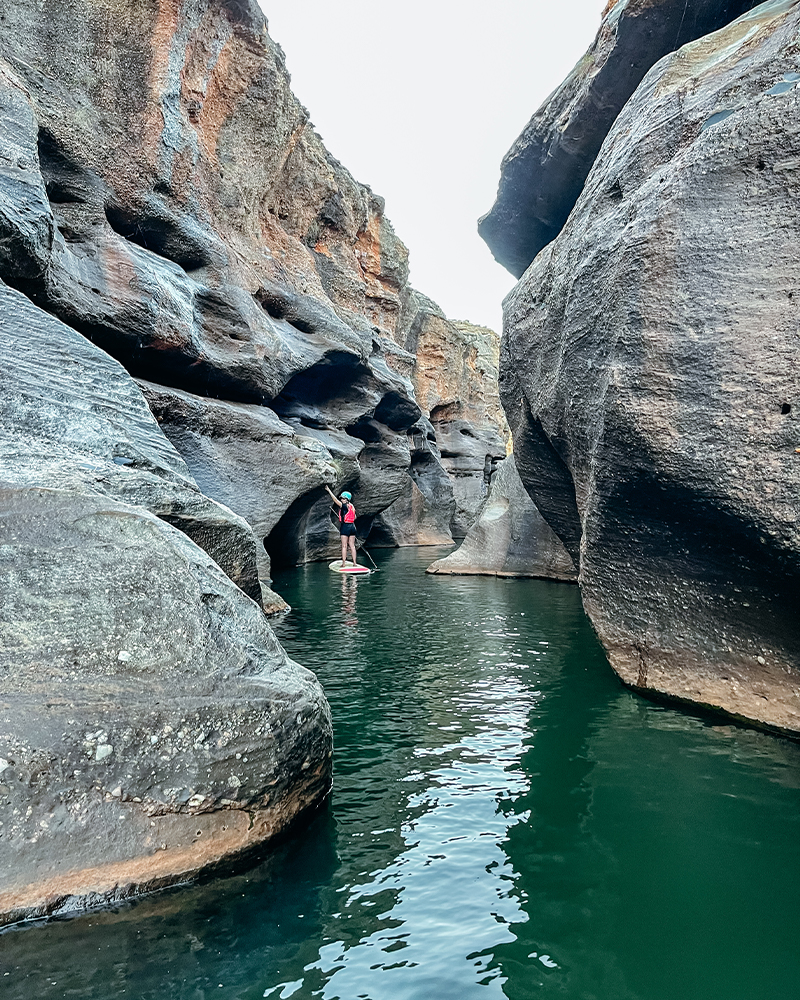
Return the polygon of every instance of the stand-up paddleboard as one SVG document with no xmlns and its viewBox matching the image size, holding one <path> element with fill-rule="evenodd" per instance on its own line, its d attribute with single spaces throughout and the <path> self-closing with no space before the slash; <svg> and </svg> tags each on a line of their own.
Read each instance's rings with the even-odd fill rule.
<svg viewBox="0 0 800 1000">
<path fill-rule="evenodd" d="M 361 565 L 353 566 L 349 563 L 343 567 L 341 560 L 335 560 L 329 564 L 329 569 L 332 571 L 344 574 L 359 575 L 369 575 L 372 571 L 367 567 Z"/>
</svg>

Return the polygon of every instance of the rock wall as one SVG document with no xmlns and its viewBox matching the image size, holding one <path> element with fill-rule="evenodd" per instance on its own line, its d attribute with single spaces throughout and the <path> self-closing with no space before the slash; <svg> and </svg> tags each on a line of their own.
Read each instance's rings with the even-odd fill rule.
<svg viewBox="0 0 800 1000">
<path fill-rule="evenodd" d="M 505 456 L 510 435 L 500 400 L 498 379 L 499 357 L 499 336 L 490 329 L 465 322 L 449 320 L 433 301 L 410 289 L 404 297 L 403 308 L 394 337 L 416 359 L 408 373 L 413 384 L 417 401 L 430 423 L 412 431 L 412 475 L 424 490 L 438 462 L 446 471 L 452 484 L 455 500 L 448 526 L 453 538 L 463 538 L 476 518 L 486 495 L 484 472 L 488 460 L 492 472 Z"/>
<path fill-rule="evenodd" d="M 800 269 L 792 248 L 798 232 L 800 12 L 796 3 L 773 1 L 662 59 L 651 69 L 613 124 L 564 229 L 536 258 L 506 302 L 501 384 L 521 477 L 541 511 L 578 564 L 585 605 L 616 670 L 627 683 L 643 691 L 695 702 L 783 731 L 800 732 L 800 459 L 797 309 Z"/>
<path fill-rule="evenodd" d="M 258 848 L 325 795 L 330 787 L 331 728 L 327 705 L 314 676 L 285 657 L 259 607 L 236 588 L 205 553 L 180 532 L 143 510 L 99 496 L 54 489 L 4 489 L 0 489 L 0 526 L 4 543 L 0 579 L 3 690 L 0 699 L 0 923 L 74 909 L 173 883 Z"/>
<path fill-rule="evenodd" d="M 264 17 L 256 3 L 219 0 L 104 5 L 71 0 L 50 18 L 31 0 L 5 8 L 0 53 L 0 111 L 5 123 L 0 220 L 0 278 L 114 356 L 136 377 L 163 390 L 147 390 L 163 424 L 210 496 L 242 514 L 258 532 L 260 580 L 268 586 L 271 554 L 282 564 L 323 555 L 335 536 L 328 528 L 323 482 L 354 491 L 368 531 L 373 516 L 407 491 L 411 461 L 407 432 L 421 417 L 410 381 L 397 373 L 400 350 L 393 338 L 407 284 L 407 253 L 383 214 L 383 202 L 328 154 L 291 91 L 282 53 L 267 35 Z M 199 411 L 211 407 L 216 427 L 225 426 L 229 452 L 263 452 L 265 464 L 273 464 L 264 429 L 242 420 L 242 406 L 260 407 L 272 442 L 317 439 L 297 476 L 292 449 L 275 448 L 275 462 L 289 461 L 280 512 L 273 489 L 283 476 L 261 477 L 270 490 L 253 518 L 255 482 L 217 478 L 198 449 Z"/>
<path fill-rule="evenodd" d="M 574 562 L 555 533 L 544 520 L 523 486 L 516 469 L 514 456 L 510 455 L 500 463 L 491 484 L 489 493 L 476 521 L 457 550 L 434 562 L 427 569 L 427 573 L 455 575 L 488 575 L 510 577 L 538 577 L 576 583 L 578 575 Z"/>
<path fill-rule="evenodd" d="M 135 383 L 119 364 L 82 336 L 0 282 L 0 538 L 0 675 L 0 922 L 75 909 L 175 882 L 257 849 L 322 798 L 330 787 L 331 726 L 327 703 L 313 674 L 287 659 L 254 599 L 260 599 L 254 534 L 243 519 L 201 493 L 183 461 L 160 430 Z"/>
<path fill-rule="evenodd" d="M 412 377 L 417 358 L 406 350 L 401 322 L 409 298 L 407 252 L 385 218 L 383 201 L 331 158 L 291 91 L 282 52 L 269 38 L 262 10 L 252 0 L 66 0 L 58 5 L 24 0 L 0 5 L 0 425 L 2 550 L 0 554 L 0 673 L 7 677 L 0 699 L 0 920 L 64 910 L 169 883 L 257 848 L 325 795 L 330 785 L 331 728 L 326 703 L 314 676 L 286 659 L 261 612 L 286 606 L 269 588 L 271 568 L 323 557 L 337 547 L 323 484 L 349 488 L 357 497 L 361 535 L 389 508 L 384 530 L 393 541 L 448 540 L 455 502 L 452 482 L 440 461 L 435 428 L 416 402 Z"/>
</svg>

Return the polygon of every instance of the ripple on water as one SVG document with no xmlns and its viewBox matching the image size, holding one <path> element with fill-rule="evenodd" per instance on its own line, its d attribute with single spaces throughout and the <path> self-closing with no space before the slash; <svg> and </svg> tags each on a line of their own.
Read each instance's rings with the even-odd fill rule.
<svg viewBox="0 0 800 1000">
<path fill-rule="evenodd" d="M 561 997 L 603 1000 L 747 1000 L 794 995 L 800 972 L 798 949 L 800 747 L 755 732 L 712 723 L 640 700 L 617 684 L 582 613 L 577 588 L 544 582 L 424 576 L 432 551 L 377 553 L 383 571 L 364 580 L 336 581 L 323 565 L 285 573 L 275 584 L 295 609 L 276 626 L 292 656 L 319 672 L 332 706 L 336 738 L 335 783 L 332 805 L 261 865 L 244 875 L 154 896 L 137 904 L 2 937 L 4 1000 L 136 998 L 144 1000 L 248 1000 L 259 997 L 336 1000 L 483 1000 Z"/>
</svg>

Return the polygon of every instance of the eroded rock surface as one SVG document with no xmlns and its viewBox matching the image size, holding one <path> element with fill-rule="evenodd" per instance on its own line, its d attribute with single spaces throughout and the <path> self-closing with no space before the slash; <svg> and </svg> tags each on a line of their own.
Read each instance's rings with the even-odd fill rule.
<svg viewBox="0 0 800 1000">
<path fill-rule="evenodd" d="M 558 537 L 544 520 L 519 479 L 513 454 L 500 463 L 479 516 L 458 549 L 428 566 L 427 573 L 461 575 L 488 575 L 518 577 L 538 577 L 566 581 L 578 581 L 575 565 Z"/>
<path fill-rule="evenodd" d="M 648 74 L 615 123 L 564 230 L 536 259 L 507 301 L 500 387 L 513 432 L 518 471 L 540 510 L 578 563 L 585 606 L 619 675 L 636 688 L 697 702 L 786 731 L 800 732 L 800 429 L 800 371 L 797 334 L 800 263 L 793 249 L 800 226 L 800 45 L 798 4 L 775 0 L 663 60 Z"/>
<path fill-rule="evenodd" d="M 407 491 L 411 460 L 407 433 L 420 417 L 411 382 L 401 374 L 395 330 L 407 290 L 407 251 L 384 216 L 384 201 L 356 181 L 326 150 L 289 87 L 282 51 L 269 39 L 263 15 L 255 2 L 228 3 L 221 0 L 100 9 L 86 0 L 74 0 L 46 18 L 33 0 L 24 0 L 6 11 L 0 47 L 0 114 L 3 118 L 0 220 L 0 277 L 117 358 L 133 376 L 163 387 L 158 418 L 175 429 L 185 416 L 185 400 L 169 415 L 166 390 L 264 408 L 267 424 L 277 417 L 301 436 L 317 436 L 329 453 L 331 486 L 355 488 L 367 521 Z M 299 478 L 291 476 L 283 497 L 284 535 L 302 533 L 290 551 L 267 541 L 281 563 L 320 557 L 335 543 L 334 531 L 321 540 L 320 476 L 311 476 L 305 496 L 296 496 Z M 254 483 L 238 499 L 233 490 L 223 491 L 237 513 L 249 517 Z M 245 436 L 233 450 L 252 447 L 241 421 L 229 420 Z M 260 559 L 261 583 L 268 584 L 268 562 Z M 270 518 L 250 519 L 251 526 L 269 527 Z"/>
<path fill-rule="evenodd" d="M 0 923 L 126 897 L 135 892 L 172 883 L 258 848 L 326 794 L 330 785 L 331 726 L 327 703 L 313 674 L 286 658 L 261 610 L 185 535 L 139 507 L 63 489 L 0 488 L 0 606 L 0 664 L 3 676 L 0 723 Z"/>
<path fill-rule="evenodd" d="M 491 211 L 479 221 L 479 231 L 498 261 L 519 278 L 539 251 L 559 234 L 579 196 L 594 161 L 614 121 L 649 69 L 663 56 L 690 41 L 722 27 L 756 5 L 756 0 L 613 0 L 607 5 L 597 39 L 569 76 L 534 115 L 503 160 L 497 199 Z"/>
<path fill-rule="evenodd" d="M 109 497 L 150 511 L 179 528 L 207 551 L 247 595 L 261 601 L 256 562 L 257 540 L 243 519 L 201 492 L 179 454 L 161 432 L 140 391 L 121 365 L 77 332 L 36 307 L 24 295 L 0 283 L 0 474 L 6 485 L 46 487 Z"/>
<path fill-rule="evenodd" d="M 52 912 L 174 881 L 265 842 L 329 789 L 330 720 L 315 678 L 286 661 L 253 597 L 269 612 L 285 605 L 269 589 L 270 568 L 325 556 L 337 546 L 323 483 L 356 493 L 361 535 L 397 500 L 396 537 L 450 524 L 453 488 L 434 447 L 416 448 L 417 432 L 435 445 L 435 429 L 415 400 L 411 374 L 416 364 L 397 328 L 409 297 L 407 251 L 385 218 L 383 201 L 331 158 L 291 91 L 282 52 L 268 36 L 263 13 L 252 0 L 176 0 L 136 4 L 21 0 L 0 9 L 0 336 L 2 498 L 0 666 L 7 677 L 0 703 L 5 723 L 0 792 L 0 912 L 5 920 L 24 913 Z"/>
<path fill-rule="evenodd" d="M 485 496 L 484 470 L 488 462 L 491 472 L 506 455 L 508 428 L 500 401 L 498 381 L 499 337 L 490 329 L 465 322 L 449 320 L 433 301 L 413 290 L 406 297 L 400 323 L 396 333 L 403 347 L 414 356 L 414 363 L 408 374 L 413 383 L 417 400 L 430 424 L 421 425 L 412 432 L 412 474 L 423 491 L 436 489 L 433 460 L 442 465 L 452 481 L 454 504 L 449 527 L 454 538 L 463 538 L 474 521 Z M 443 505 L 437 504 L 433 509 L 440 518 Z"/>
</svg>

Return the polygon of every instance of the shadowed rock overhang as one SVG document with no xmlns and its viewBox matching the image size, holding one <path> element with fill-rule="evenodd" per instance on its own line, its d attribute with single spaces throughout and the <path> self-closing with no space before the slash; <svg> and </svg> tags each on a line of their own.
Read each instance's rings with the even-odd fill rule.
<svg viewBox="0 0 800 1000">
<path fill-rule="evenodd" d="M 690 42 L 722 27 L 758 4 L 752 0 L 613 0 L 607 7 L 595 42 L 566 79 L 532 117 L 503 160 L 497 198 L 491 210 L 478 221 L 479 232 L 498 262 L 519 278 L 540 251 L 558 235 L 573 208 L 603 142 L 617 116 L 649 70 L 660 58 Z"/>
</svg>

